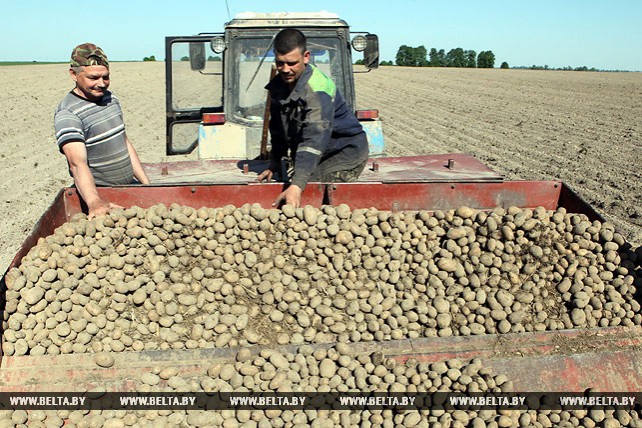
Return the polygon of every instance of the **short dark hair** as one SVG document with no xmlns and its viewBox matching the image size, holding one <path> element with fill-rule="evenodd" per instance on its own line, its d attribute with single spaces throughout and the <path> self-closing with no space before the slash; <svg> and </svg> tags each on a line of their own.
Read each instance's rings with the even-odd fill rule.
<svg viewBox="0 0 642 428">
<path fill-rule="evenodd" d="M 274 50 L 278 53 L 284 55 L 298 48 L 303 53 L 307 50 L 306 39 L 305 35 L 299 30 L 292 28 L 288 28 L 280 31 L 276 36 L 274 42 Z"/>
</svg>

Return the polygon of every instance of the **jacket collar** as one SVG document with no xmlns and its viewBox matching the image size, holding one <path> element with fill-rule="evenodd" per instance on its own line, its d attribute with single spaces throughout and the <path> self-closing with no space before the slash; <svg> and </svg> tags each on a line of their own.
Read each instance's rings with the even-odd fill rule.
<svg viewBox="0 0 642 428">
<path fill-rule="evenodd" d="M 289 87 L 278 75 L 274 77 L 274 79 L 267 84 L 265 88 L 271 92 L 284 103 L 300 99 L 305 87 L 309 80 L 313 72 L 314 66 L 308 63 L 303 72 L 297 81 L 294 88 L 289 93 Z"/>
</svg>

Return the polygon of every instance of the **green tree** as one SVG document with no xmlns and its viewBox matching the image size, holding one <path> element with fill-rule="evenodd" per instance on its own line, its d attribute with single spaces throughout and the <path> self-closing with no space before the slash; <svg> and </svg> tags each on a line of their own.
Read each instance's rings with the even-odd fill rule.
<svg viewBox="0 0 642 428">
<path fill-rule="evenodd" d="M 415 55 L 417 63 L 417 67 L 418 66 L 424 67 L 429 65 L 427 57 L 428 53 L 426 47 L 422 45 L 416 48 L 415 49 Z"/>
<path fill-rule="evenodd" d="M 401 45 L 398 50 L 395 59 L 397 65 L 402 66 L 406 66 L 411 65 L 412 61 L 412 47 L 405 45 Z"/>
<path fill-rule="evenodd" d="M 495 55 L 490 51 L 483 51 L 481 52 L 480 52 L 477 58 L 477 67 L 480 68 L 494 68 L 495 59 Z"/>
<path fill-rule="evenodd" d="M 473 50 L 467 50 L 463 52 L 466 60 L 466 64 L 465 66 L 469 68 L 474 68 L 477 66 L 476 61 L 477 53 Z"/>
<path fill-rule="evenodd" d="M 501 63 L 500 68 L 503 69 L 509 69 L 509 66 L 507 62 L 505 61 Z"/>
<path fill-rule="evenodd" d="M 427 66 L 428 62 L 426 58 L 427 54 L 427 50 L 423 45 L 418 47 L 412 47 L 405 45 L 400 46 L 396 55 L 396 65 L 403 66 Z"/>
<path fill-rule="evenodd" d="M 466 63 L 466 60 L 463 48 L 456 48 L 450 50 L 446 55 L 446 65 L 449 67 L 465 67 Z"/>
<path fill-rule="evenodd" d="M 147 62 L 148 61 L 156 61 L 155 56 L 153 55 L 149 57 L 145 57 L 144 56 L 143 61 Z"/>
<path fill-rule="evenodd" d="M 189 61 L 190 57 L 189 59 L 189 56 L 183 56 L 181 59 L 181 61 Z"/>
<path fill-rule="evenodd" d="M 445 51 L 442 49 L 438 50 L 435 48 L 431 48 L 429 55 L 430 60 L 429 61 L 429 66 L 436 67 L 442 67 L 446 65 Z"/>
<path fill-rule="evenodd" d="M 213 62 L 219 61 L 219 62 L 223 60 L 218 56 L 214 56 L 210 55 L 209 57 L 208 55 L 207 61 L 215 61 Z"/>
</svg>

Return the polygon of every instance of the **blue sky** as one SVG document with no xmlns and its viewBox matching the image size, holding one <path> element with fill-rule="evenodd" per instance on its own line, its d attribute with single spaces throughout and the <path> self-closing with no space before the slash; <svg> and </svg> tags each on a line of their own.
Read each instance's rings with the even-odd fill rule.
<svg viewBox="0 0 642 428">
<path fill-rule="evenodd" d="M 247 11 L 312 11 L 325 10 L 338 13 L 356 31 L 368 31 L 379 35 L 382 60 L 393 60 L 400 45 L 419 46 L 448 50 L 459 47 L 477 51 L 492 50 L 496 58 L 496 67 L 505 60 L 511 66 L 547 65 L 551 67 L 578 66 L 642 71 L 642 1 L 635 0 L 394 0 L 355 1 L 351 0 L 298 1 L 270 0 L 209 0 L 181 0 L 177 2 L 142 0 L 114 0 L 103 2 L 74 2 L 42 0 L 4 1 L 0 13 L 0 61 L 66 61 L 75 44 L 91 41 L 104 48 L 111 60 L 140 60 L 146 56 L 154 55 L 162 61 L 164 54 L 164 37 L 221 31 L 224 23 L 237 13 Z"/>
</svg>

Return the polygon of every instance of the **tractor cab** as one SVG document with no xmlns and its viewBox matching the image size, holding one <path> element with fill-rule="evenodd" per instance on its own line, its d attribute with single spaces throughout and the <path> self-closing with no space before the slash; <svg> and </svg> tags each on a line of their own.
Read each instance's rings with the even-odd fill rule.
<svg viewBox="0 0 642 428">
<path fill-rule="evenodd" d="M 268 94 L 265 86 L 275 74 L 273 40 L 278 31 L 287 27 L 297 28 L 306 35 L 308 49 L 311 54 L 310 62 L 331 77 L 349 105 L 361 120 L 368 135 L 372 156 L 382 155 L 384 151 L 381 124 L 376 110 L 356 111 L 354 72 L 365 72 L 378 66 L 378 37 L 368 33 L 351 33 L 347 23 L 334 14 L 325 12 L 313 13 L 247 13 L 238 15 L 225 25 L 224 33 L 203 33 L 195 36 L 166 38 L 166 111 L 167 155 L 187 154 L 197 150 L 199 159 L 257 159 L 266 156 L 269 143 L 267 124 L 269 119 Z M 353 70 L 352 50 L 363 52 L 363 66 L 357 71 Z"/>
</svg>

